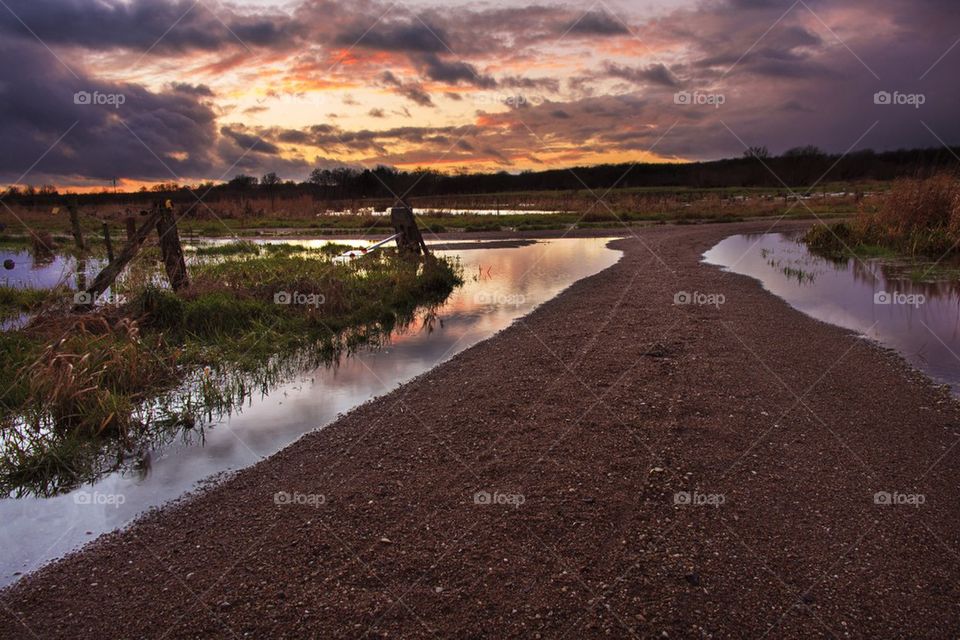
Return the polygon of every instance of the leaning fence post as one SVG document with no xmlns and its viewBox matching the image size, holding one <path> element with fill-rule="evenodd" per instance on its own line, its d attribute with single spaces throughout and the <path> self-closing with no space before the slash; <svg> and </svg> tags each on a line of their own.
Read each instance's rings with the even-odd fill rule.
<svg viewBox="0 0 960 640">
<path fill-rule="evenodd" d="M 161 207 L 160 215 L 157 220 L 156 225 L 160 247 L 167 275 L 173 290 L 178 291 L 186 287 L 190 284 L 183 251 L 178 232 L 176 220 L 171 206 Z"/>
<path fill-rule="evenodd" d="M 92 308 L 97 299 L 109 288 L 127 265 L 136 255 L 149 234 L 155 227 L 161 212 L 161 208 L 155 207 L 143 225 L 137 229 L 133 237 L 124 247 L 118 256 L 99 272 L 90 287 L 86 289 L 85 300 L 75 307 L 79 312 Z"/>
<path fill-rule="evenodd" d="M 391 208 L 391 222 L 397 235 L 397 245 L 400 253 L 411 253 L 415 255 L 430 255 L 417 225 L 412 208 L 405 206 Z"/>
</svg>

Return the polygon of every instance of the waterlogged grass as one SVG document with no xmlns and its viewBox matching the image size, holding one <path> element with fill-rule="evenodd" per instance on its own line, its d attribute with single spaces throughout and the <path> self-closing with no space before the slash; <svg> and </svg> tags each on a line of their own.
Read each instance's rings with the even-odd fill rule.
<svg viewBox="0 0 960 640">
<path fill-rule="evenodd" d="M 896 181 L 876 209 L 863 208 L 852 223 L 842 223 L 829 226 L 818 225 L 807 234 L 804 240 L 812 250 L 824 255 L 840 258 L 859 257 L 906 257 L 918 261 L 939 259 L 960 253 L 960 178 L 954 175 L 943 174 L 924 179 L 904 179 Z"/>
<path fill-rule="evenodd" d="M 34 312 L 40 309 L 56 293 L 49 290 L 23 289 L 6 286 L 0 286 L 0 320 L 4 320 L 21 314 Z"/>
<path fill-rule="evenodd" d="M 852 215 L 858 211 L 855 202 L 808 200 L 806 206 L 799 206 L 792 200 L 758 200 L 747 203 L 730 203 L 717 200 L 689 203 L 678 202 L 666 205 L 627 202 L 610 204 L 608 209 L 594 199 L 572 210 L 545 214 L 513 213 L 498 215 L 418 213 L 418 220 L 426 235 L 448 232 L 521 231 L 609 228 L 613 229 L 663 223 L 731 223 L 753 218 L 784 217 L 791 219 L 811 218 L 814 214 L 821 219 Z M 186 221 L 180 226 L 191 235 L 218 237 L 226 235 L 257 236 L 276 231 L 306 235 L 346 235 L 359 233 L 393 233 L 389 217 L 358 214 L 347 214 L 300 218 L 234 219 L 222 222 Z"/>
<path fill-rule="evenodd" d="M 444 259 L 403 259 L 391 251 L 378 252 L 344 265 L 331 260 L 343 247 L 306 252 L 302 247 L 244 244 L 240 246 L 221 245 L 191 265 L 192 287 L 177 294 L 148 283 L 126 291 L 126 305 L 86 316 L 43 315 L 22 331 L 0 333 L 0 375 L 8 387 L 0 398 L 0 430 L 3 452 L 0 462 L 0 486 L 6 492 L 52 494 L 127 464 L 144 451 L 175 438 L 190 438 L 205 423 L 240 406 L 250 395 L 311 366 L 329 362 L 362 345 L 377 344 L 397 328 L 413 322 L 419 311 L 441 304 L 461 281 L 458 266 Z"/>
</svg>

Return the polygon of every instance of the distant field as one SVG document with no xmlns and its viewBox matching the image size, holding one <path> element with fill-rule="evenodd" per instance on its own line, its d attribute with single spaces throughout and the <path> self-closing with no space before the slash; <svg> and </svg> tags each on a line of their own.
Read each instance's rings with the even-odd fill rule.
<svg viewBox="0 0 960 640">
<path fill-rule="evenodd" d="M 537 230 L 577 228 L 617 228 L 626 225 L 660 223 L 731 222 L 754 218 L 785 216 L 789 218 L 842 216 L 877 207 L 881 195 L 889 188 L 885 183 L 823 184 L 814 191 L 753 188 L 697 189 L 655 188 L 633 188 L 605 191 L 548 191 L 409 198 L 423 226 L 431 232 L 458 231 Z M 179 225 L 183 234 L 209 236 L 254 235 L 287 231 L 310 235 L 355 233 L 390 228 L 389 219 L 382 213 L 395 203 L 391 200 L 370 200 L 316 201 L 308 196 L 292 198 L 242 197 L 201 202 L 187 192 L 174 203 L 179 211 L 187 210 Z M 58 239 L 69 243 L 69 220 L 64 208 L 54 215 L 52 206 L 25 206 L 13 204 L 0 210 L 0 222 L 6 226 L 0 234 L 0 244 L 20 244 L 28 240 L 28 230 L 50 232 Z M 151 206 L 152 194 L 136 194 L 123 204 L 80 206 L 81 224 L 93 243 L 99 243 L 103 222 L 110 223 L 115 242 L 124 236 L 124 219 Z M 499 211 L 500 215 L 459 213 L 464 210 Z"/>
</svg>

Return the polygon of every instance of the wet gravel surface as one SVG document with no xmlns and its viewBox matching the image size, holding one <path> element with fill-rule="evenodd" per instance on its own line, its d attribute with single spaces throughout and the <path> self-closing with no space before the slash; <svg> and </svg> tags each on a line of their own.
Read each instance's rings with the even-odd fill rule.
<svg viewBox="0 0 960 640">
<path fill-rule="evenodd" d="M 649 228 L 613 245 L 626 253 L 616 266 L 582 282 L 493 338 L 196 497 L 163 509 L 0 592 L 0 638 L 483 637 L 948 638 L 960 631 L 960 423 L 957 403 L 889 353 L 843 330 L 810 319 L 761 289 L 757 282 L 698 263 L 701 253 L 727 235 L 770 227 L 768 223 Z M 673 304 L 679 292 L 725 296 L 720 306 Z M 875 504 L 876 492 L 895 494 L 890 505 Z"/>
</svg>

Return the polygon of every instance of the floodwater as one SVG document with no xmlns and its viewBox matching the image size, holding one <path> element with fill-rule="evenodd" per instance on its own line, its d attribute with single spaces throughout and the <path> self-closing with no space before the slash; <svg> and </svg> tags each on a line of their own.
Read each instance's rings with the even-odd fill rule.
<svg viewBox="0 0 960 640">
<path fill-rule="evenodd" d="M 417 213 L 422 216 L 465 215 L 496 216 L 501 215 L 550 215 L 564 213 L 564 211 L 544 210 L 529 208 L 456 208 L 428 207 L 417 207 Z M 350 216 L 357 215 L 388 216 L 390 212 L 385 210 L 379 211 L 371 207 L 367 207 L 354 210 L 328 210 L 322 215 Z"/>
<path fill-rule="evenodd" d="M 916 282 L 902 275 L 903 270 L 879 259 L 853 260 L 840 264 L 812 255 L 794 234 L 771 233 L 733 236 L 724 240 L 703 255 L 706 262 L 759 280 L 765 288 L 809 316 L 856 332 L 898 352 L 909 362 L 937 382 L 949 385 L 955 394 L 960 394 L 960 285 L 947 282 Z"/>
<path fill-rule="evenodd" d="M 106 263 L 106 260 L 89 258 L 78 261 L 75 257 L 59 254 L 43 260 L 36 260 L 30 251 L 22 250 L 0 250 L 0 286 L 22 289 L 49 289 L 60 286 L 75 290 L 79 288 L 85 288 L 87 283 L 92 281 Z M 14 330 L 26 325 L 30 318 L 29 314 L 23 313 L 0 319 L 0 331 Z"/>
<path fill-rule="evenodd" d="M 240 412 L 205 429 L 203 442 L 179 442 L 152 452 L 150 466 L 144 471 L 117 472 L 67 494 L 49 498 L 0 499 L 0 585 L 8 583 L 104 533 L 122 527 L 149 508 L 163 504 L 196 488 L 199 481 L 222 472 L 242 469 L 282 449 L 306 433 L 326 425 L 358 405 L 386 393 L 501 330 L 579 280 L 612 266 L 622 254 L 606 247 L 608 239 L 553 239 L 522 247 L 440 251 L 436 255 L 460 256 L 465 282 L 439 310 L 430 328 L 417 326 L 396 333 L 384 348 L 363 350 L 345 359 L 336 367 L 321 367 L 274 388 L 264 397 L 257 396 Z"/>
<path fill-rule="evenodd" d="M 47 289 L 62 285 L 73 289 L 77 288 L 79 273 L 80 283 L 91 281 L 104 265 L 106 261 L 101 259 L 85 259 L 78 262 L 76 258 L 59 254 L 48 260 L 36 260 L 28 250 L 0 250 L 0 265 L 12 260 L 12 268 L 3 267 L 0 271 L 0 285 L 16 288 Z"/>
</svg>

